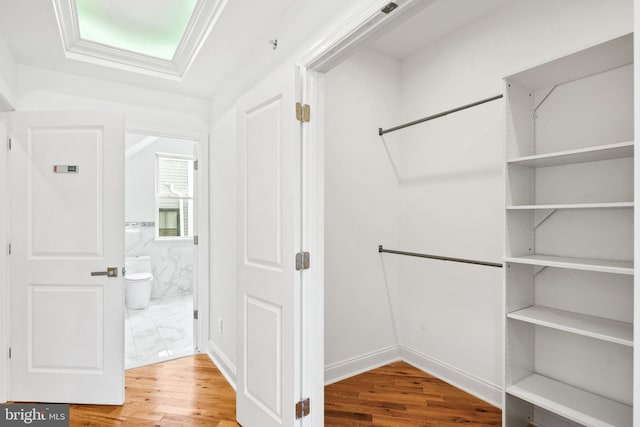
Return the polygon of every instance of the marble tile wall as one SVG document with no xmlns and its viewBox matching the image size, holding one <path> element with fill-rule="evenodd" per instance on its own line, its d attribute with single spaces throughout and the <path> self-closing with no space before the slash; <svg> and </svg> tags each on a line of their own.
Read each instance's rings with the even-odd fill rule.
<svg viewBox="0 0 640 427">
<path fill-rule="evenodd" d="M 194 249 L 192 240 L 170 240 L 164 241 L 155 239 L 155 226 L 154 223 L 126 223 L 125 228 L 125 250 L 126 256 L 139 256 L 150 255 L 154 279 L 152 286 L 151 299 L 160 299 L 192 294 L 193 292 Z"/>
</svg>

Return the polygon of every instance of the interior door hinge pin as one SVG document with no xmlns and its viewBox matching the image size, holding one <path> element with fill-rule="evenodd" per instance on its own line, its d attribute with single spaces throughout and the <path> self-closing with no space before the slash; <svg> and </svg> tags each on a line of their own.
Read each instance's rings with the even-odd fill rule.
<svg viewBox="0 0 640 427">
<path fill-rule="evenodd" d="M 311 109 L 310 105 L 297 102 L 296 105 L 296 119 L 301 122 L 310 122 Z"/>
<path fill-rule="evenodd" d="M 296 419 L 300 419 L 309 415 L 310 413 L 310 400 L 311 399 L 307 398 L 298 402 L 297 402 L 295 407 Z"/>
<path fill-rule="evenodd" d="M 310 253 L 308 252 L 300 252 L 296 254 L 295 261 L 295 267 L 297 271 L 301 270 L 305 270 L 310 268 Z"/>
</svg>

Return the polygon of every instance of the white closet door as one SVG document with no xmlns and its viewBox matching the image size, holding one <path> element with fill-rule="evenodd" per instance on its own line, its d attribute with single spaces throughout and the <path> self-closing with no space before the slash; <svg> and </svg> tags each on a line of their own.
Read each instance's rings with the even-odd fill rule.
<svg viewBox="0 0 640 427">
<path fill-rule="evenodd" d="M 238 275 L 238 320 L 239 328 L 237 378 L 237 420 L 245 427 L 297 426 L 295 418 L 295 404 L 299 397 L 300 371 L 299 356 L 300 304 L 299 295 L 300 273 L 295 271 L 295 255 L 300 245 L 300 154 L 299 147 L 300 123 L 295 120 L 295 75 L 292 69 L 269 76 L 243 97 L 237 104 L 238 145 L 238 212 L 239 216 Z"/>
</svg>

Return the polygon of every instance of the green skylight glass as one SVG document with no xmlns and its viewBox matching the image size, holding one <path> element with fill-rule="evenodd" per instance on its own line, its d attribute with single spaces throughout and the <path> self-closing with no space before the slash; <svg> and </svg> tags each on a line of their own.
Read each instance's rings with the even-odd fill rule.
<svg viewBox="0 0 640 427">
<path fill-rule="evenodd" d="M 76 0 L 80 35 L 81 39 L 106 45 L 167 60 L 171 60 L 182 37 L 196 4 L 197 0 Z"/>
</svg>

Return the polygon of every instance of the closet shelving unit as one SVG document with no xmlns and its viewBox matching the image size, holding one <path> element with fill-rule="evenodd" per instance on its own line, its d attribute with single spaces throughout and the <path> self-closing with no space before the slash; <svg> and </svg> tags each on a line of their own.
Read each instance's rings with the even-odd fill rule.
<svg viewBox="0 0 640 427">
<path fill-rule="evenodd" d="M 634 140 L 633 129 L 633 35 L 626 35 L 563 57 L 506 78 L 507 131 L 506 148 L 505 353 L 504 427 L 524 427 L 531 423 L 539 427 L 566 426 L 632 426 L 633 350 L 633 224 L 634 212 L 633 187 Z"/>
</svg>

